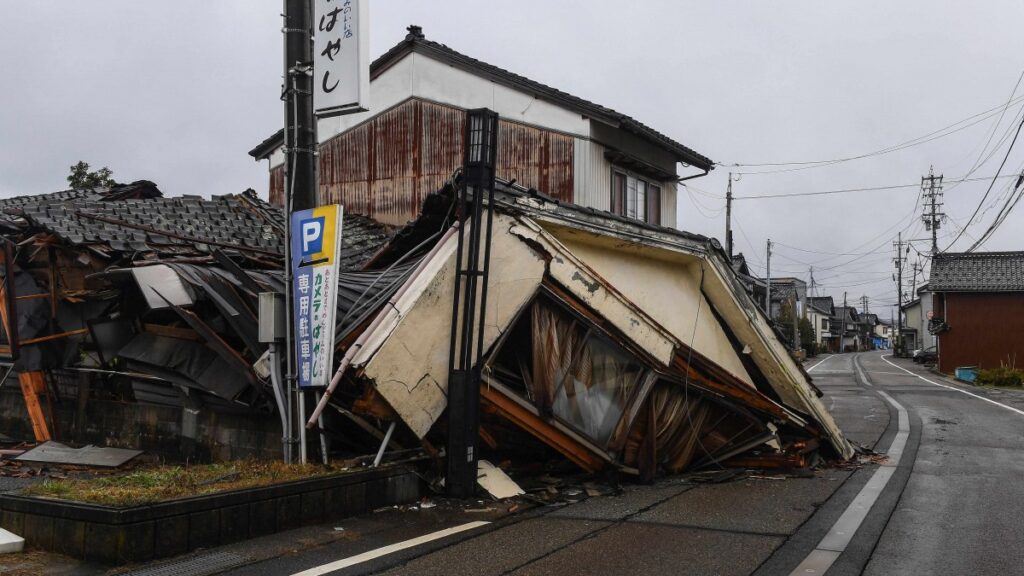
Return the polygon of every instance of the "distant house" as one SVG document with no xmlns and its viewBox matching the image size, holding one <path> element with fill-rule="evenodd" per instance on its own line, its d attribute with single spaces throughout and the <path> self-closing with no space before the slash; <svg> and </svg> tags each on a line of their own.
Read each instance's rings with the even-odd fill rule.
<svg viewBox="0 0 1024 576">
<path fill-rule="evenodd" d="M 828 341 L 831 337 L 830 326 L 830 319 L 835 314 L 833 299 L 829 296 L 825 297 L 808 297 L 806 309 L 808 318 L 814 328 L 815 336 L 815 340 L 819 350 L 824 350 L 828 349 Z"/>
<path fill-rule="evenodd" d="M 875 349 L 888 349 L 892 347 L 892 343 L 893 331 L 891 323 L 885 321 L 880 319 L 877 319 L 874 329 L 874 333 Z"/>
<path fill-rule="evenodd" d="M 862 349 L 881 349 L 888 348 L 888 343 L 885 337 L 880 334 L 879 327 L 882 325 L 877 314 L 867 313 L 860 313 L 858 326 L 861 337 L 861 345 Z"/>
<path fill-rule="evenodd" d="M 771 278 L 771 318 L 778 318 L 784 306 L 788 307 L 792 306 L 798 316 L 802 316 L 802 308 L 806 302 L 807 292 L 807 283 L 801 279 L 789 277 L 775 278 Z"/>
<path fill-rule="evenodd" d="M 713 161 L 658 131 L 622 113 L 465 55 L 443 44 L 426 39 L 420 26 L 410 26 L 406 38 L 370 64 L 370 111 L 321 120 L 318 124 L 320 203 L 344 203 L 346 212 L 367 216 L 385 224 L 402 225 L 416 217 L 426 195 L 440 188 L 463 163 L 465 110 L 487 107 L 500 115 L 497 176 L 538 191 L 551 198 L 670 228 L 676 227 L 678 166 L 691 167 L 686 176 L 701 176 L 713 169 Z M 282 205 L 284 180 L 283 132 L 277 132 L 249 152 L 256 160 L 269 159 L 271 203 Z"/>
<path fill-rule="evenodd" d="M 856 351 L 861 349 L 862 337 L 859 326 L 860 318 L 855 308 L 850 306 L 835 306 L 833 315 L 830 319 L 831 334 L 830 349 L 837 352 Z"/>
<path fill-rule="evenodd" d="M 960 366 L 996 367 L 1006 364 L 1024 367 L 1024 252 L 990 252 L 986 253 L 950 253 L 938 254 L 933 258 L 929 286 L 935 311 L 928 324 L 930 332 L 938 336 L 939 370 L 950 373 Z"/>
<path fill-rule="evenodd" d="M 937 337 L 929 331 L 929 315 L 933 310 L 933 300 L 929 284 L 925 284 L 916 290 L 916 298 L 901 307 L 904 315 L 903 329 L 905 346 L 908 353 L 916 349 L 929 350 L 935 350 L 937 343 Z"/>
</svg>

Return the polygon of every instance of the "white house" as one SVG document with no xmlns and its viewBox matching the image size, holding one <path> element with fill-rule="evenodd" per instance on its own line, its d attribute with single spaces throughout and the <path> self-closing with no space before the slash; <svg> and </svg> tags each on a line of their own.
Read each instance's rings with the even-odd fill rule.
<svg viewBox="0 0 1024 576">
<path fill-rule="evenodd" d="M 497 175 L 558 200 L 668 227 L 676 227 L 677 183 L 683 179 L 706 175 L 715 165 L 710 159 L 626 115 L 460 53 L 443 44 L 426 39 L 420 27 L 410 25 L 406 38 L 372 63 L 369 111 L 321 120 L 318 125 L 321 203 L 343 202 L 347 212 L 365 215 L 388 224 L 403 224 L 417 216 L 424 196 L 440 188 L 463 161 L 463 128 L 466 109 L 489 108 L 500 115 Z M 272 202 L 282 202 L 284 177 L 283 132 L 276 133 L 249 152 L 256 160 L 269 160 Z"/>
</svg>

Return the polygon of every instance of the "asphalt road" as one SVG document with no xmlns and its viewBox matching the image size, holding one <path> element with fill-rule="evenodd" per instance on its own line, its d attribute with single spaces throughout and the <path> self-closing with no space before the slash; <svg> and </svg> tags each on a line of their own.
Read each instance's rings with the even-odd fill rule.
<svg viewBox="0 0 1024 576">
<path fill-rule="evenodd" d="M 904 373 L 883 361 L 878 354 L 864 354 L 861 362 L 881 388 L 912 410 L 918 417 L 922 428 L 920 444 L 910 477 L 897 506 L 886 526 L 865 570 L 868 575 L 973 574 L 1024 574 L 1024 415 L 960 393 L 934 385 Z M 958 386 L 926 372 L 925 378 L 941 384 L 952 385 L 1019 407 L 1021 395 L 993 394 L 970 387 Z M 897 364 L 909 368 L 913 364 L 903 361 Z"/>
<path fill-rule="evenodd" d="M 791 574 L 834 528 L 881 467 L 869 463 L 856 469 L 832 468 L 818 471 L 813 478 L 752 477 L 719 484 L 704 484 L 670 478 L 651 486 L 629 486 L 622 496 L 595 498 L 567 506 L 507 514 L 499 507 L 488 513 L 447 508 L 408 512 L 392 511 L 217 549 L 250 563 L 223 573 L 238 576 L 308 574 L 466 575 L 703 574 Z M 885 452 L 893 444 L 899 430 L 896 406 L 906 409 L 903 457 L 891 459 L 892 473 L 827 574 L 1019 574 L 1024 572 L 1024 415 L 950 389 L 934 385 L 899 369 L 904 368 L 942 385 L 957 386 L 903 359 L 890 366 L 879 352 L 828 357 L 808 364 L 827 405 L 849 438 L 867 448 Z M 963 389 L 1023 409 L 1024 393 Z M 473 528 L 451 534 L 439 531 L 464 528 L 474 521 Z M 329 565 L 340 562 L 348 566 L 332 571 Z"/>
</svg>

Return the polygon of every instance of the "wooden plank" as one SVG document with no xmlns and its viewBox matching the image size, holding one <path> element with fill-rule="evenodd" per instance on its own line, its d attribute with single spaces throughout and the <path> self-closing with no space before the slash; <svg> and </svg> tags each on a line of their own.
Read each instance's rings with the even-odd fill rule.
<svg viewBox="0 0 1024 576">
<path fill-rule="evenodd" d="M 160 324 L 144 323 L 142 326 L 143 331 L 163 336 L 202 342 L 204 340 L 196 331 L 189 328 L 170 326 Z"/>
<path fill-rule="evenodd" d="M 19 341 L 19 346 L 23 346 L 45 342 L 67 337 L 85 334 L 89 332 L 88 328 L 84 328 L 61 333 L 38 337 Z"/>
<path fill-rule="evenodd" d="M 29 417 L 32 425 L 36 442 L 43 442 L 51 439 L 44 415 L 38 396 L 40 391 L 45 391 L 44 375 L 42 371 L 19 372 L 19 380 Z"/>
<path fill-rule="evenodd" d="M 532 435 L 562 454 L 588 472 L 595 472 L 604 468 L 606 463 L 598 456 L 592 453 L 579 443 L 536 415 L 525 409 L 515 402 L 507 398 L 493 387 L 483 384 L 480 388 L 480 395 L 483 402 L 482 409 L 487 412 L 504 417 L 518 426 L 524 431 Z"/>
</svg>

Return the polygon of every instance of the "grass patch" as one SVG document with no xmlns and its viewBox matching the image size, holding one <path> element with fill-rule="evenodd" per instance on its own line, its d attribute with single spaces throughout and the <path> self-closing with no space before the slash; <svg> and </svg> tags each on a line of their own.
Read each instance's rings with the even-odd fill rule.
<svg viewBox="0 0 1024 576">
<path fill-rule="evenodd" d="M 982 386 L 1004 387 L 1011 388 L 1020 388 L 1024 387 L 1024 370 L 1017 369 L 1007 366 L 1002 366 L 997 368 L 978 370 L 975 383 Z"/>
<path fill-rule="evenodd" d="M 52 479 L 24 489 L 20 494 L 120 507 L 139 505 L 238 489 L 258 487 L 284 482 L 321 476 L 339 472 L 341 470 L 310 464 L 286 464 L 276 461 L 244 460 L 226 463 L 182 466 L 156 466 L 137 469 L 127 473 L 86 479 Z"/>
</svg>

